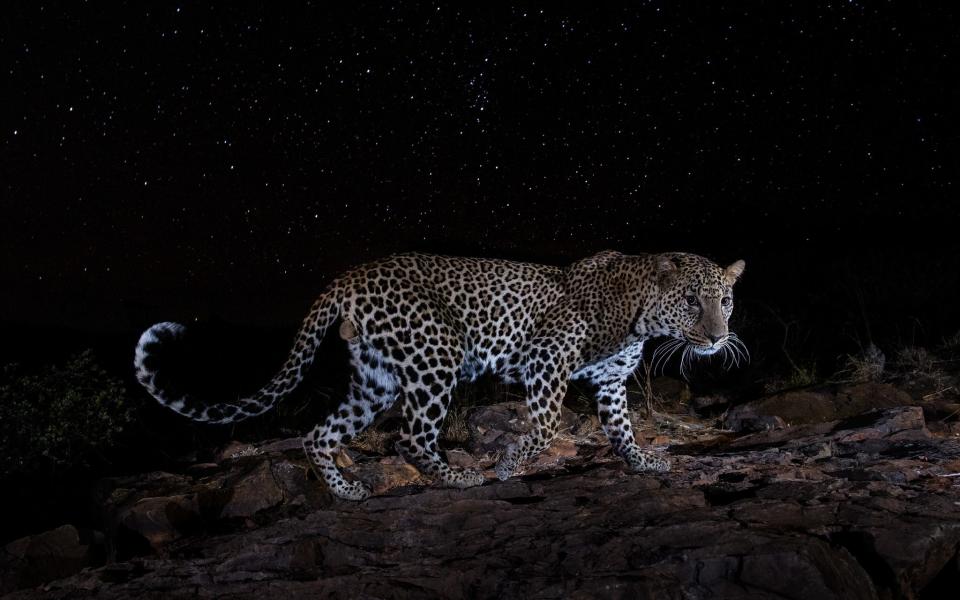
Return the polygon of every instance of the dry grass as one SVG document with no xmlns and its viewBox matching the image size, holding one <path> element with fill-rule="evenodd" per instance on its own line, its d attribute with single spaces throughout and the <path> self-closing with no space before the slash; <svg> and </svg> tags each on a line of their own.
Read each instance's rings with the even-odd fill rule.
<svg viewBox="0 0 960 600">
<path fill-rule="evenodd" d="M 470 407 L 453 407 L 447 414 L 443 425 L 442 438 L 452 443 L 462 444 L 468 441 L 470 436 L 467 414 Z"/>
<path fill-rule="evenodd" d="M 653 389 L 652 384 L 653 377 L 652 372 L 652 363 L 644 361 L 642 365 L 644 372 L 644 379 L 642 385 L 635 370 L 633 376 L 634 380 L 640 388 L 641 392 L 645 416 L 652 419 L 654 412 L 654 403 L 662 403 L 662 399 L 658 398 Z"/>
<path fill-rule="evenodd" d="M 960 331 L 957 332 L 943 340 L 943 348 L 949 350 L 957 349 L 960 348 Z"/>
<path fill-rule="evenodd" d="M 901 349 L 897 354 L 895 362 L 898 369 L 905 374 L 917 376 L 936 376 L 939 372 L 936 358 L 923 347 L 908 346 Z"/>
<path fill-rule="evenodd" d="M 371 427 L 361 433 L 348 444 L 348 447 L 371 454 L 384 455 L 392 452 L 392 443 L 397 434 L 385 431 Z"/>
<path fill-rule="evenodd" d="M 470 439 L 468 416 L 470 409 L 474 407 L 494 404 L 519 399 L 508 384 L 484 376 L 474 382 L 464 382 L 456 388 L 451 405 L 445 417 L 440 438 L 454 444 L 463 444 Z"/>
<path fill-rule="evenodd" d="M 865 350 L 857 355 L 848 355 L 845 366 L 833 380 L 839 381 L 860 383 L 867 382 L 880 382 L 884 378 L 886 366 L 886 358 L 883 352 L 874 344 L 869 344 Z"/>
<path fill-rule="evenodd" d="M 793 387 L 806 387 L 815 385 L 821 381 L 817 373 L 817 367 L 816 363 L 812 362 L 806 366 L 795 366 L 787 379 L 788 386 Z"/>
<path fill-rule="evenodd" d="M 591 415 L 596 413 L 596 403 L 593 397 L 583 389 L 575 382 L 569 382 L 568 392 L 564 399 L 564 406 L 570 410 L 578 414 L 582 414 Z"/>
</svg>

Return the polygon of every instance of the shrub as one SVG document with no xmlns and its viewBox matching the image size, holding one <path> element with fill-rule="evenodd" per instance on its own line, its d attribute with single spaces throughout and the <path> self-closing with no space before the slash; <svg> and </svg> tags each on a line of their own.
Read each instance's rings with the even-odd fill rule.
<svg viewBox="0 0 960 600">
<path fill-rule="evenodd" d="M 897 351 L 896 364 L 899 369 L 906 374 L 916 376 L 928 376 L 932 377 L 938 374 L 937 361 L 935 356 L 922 347 L 908 346 Z"/>
<path fill-rule="evenodd" d="M 787 387 L 792 388 L 808 387 L 820 383 L 817 373 L 816 363 L 812 362 L 807 366 L 793 365 L 792 369 L 787 379 Z"/>
<path fill-rule="evenodd" d="M 46 366 L 35 373 L 27 373 L 17 364 L 6 365 L 0 375 L 0 454 L 4 459 L 0 464 L 0 477 L 40 472 L 55 474 L 77 467 L 89 466 L 92 460 L 115 444 L 118 435 L 132 419 L 131 408 L 125 404 L 125 390 L 120 381 L 111 377 L 95 362 L 92 352 L 88 350 L 67 360 L 63 365 Z"/>
<path fill-rule="evenodd" d="M 847 355 L 845 368 L 838 375 L 847 380 L 854 382 L 881 382 L 885 374 L 886 358 L 883 352 L 875 345 L 870 343 L 865 350 L 857 355 Z"/>
</svg>

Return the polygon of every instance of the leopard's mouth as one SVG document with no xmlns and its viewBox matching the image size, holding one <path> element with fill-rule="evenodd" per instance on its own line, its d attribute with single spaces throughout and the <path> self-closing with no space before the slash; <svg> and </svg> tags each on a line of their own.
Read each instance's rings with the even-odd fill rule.
<svg viewBox="0 0 960 600">
<path fill-rule="evenodd" d="M 693 352 L 699 355 L 708 356 L 716 353 L 720 351 L 724 343 L 719 342 L 715 345 L 704 345 L 690 342 L 690 346 Z"/>
<path fill-rule="evenodd" d="M 717 355 L 721 358 L 725 368 L 730 368 L 750 361 L 750 355 L 745 345 L 734 332 L 730 331 L 725 335 L 711 344 L 709 339 L 696 333 L 685 333 L 684 340 L 690 353 L 700 357 L 705 357 Z"/>
<path fill-rule="evenodd" d="M 725 345 L 728 338 L 725 336 L 713 343 L 706 339 L 698 335 L 687 332 L 684 335 L 685 340 L 690 348 L 695 354 L 703 356 L 708 356 L 719 352 Z"/>
</svg>

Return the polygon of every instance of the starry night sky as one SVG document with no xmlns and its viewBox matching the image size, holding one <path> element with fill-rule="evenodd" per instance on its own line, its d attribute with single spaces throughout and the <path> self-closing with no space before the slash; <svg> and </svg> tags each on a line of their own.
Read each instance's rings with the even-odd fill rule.
<svg viewBox="0 0 960 600">
<path fill-rule="evenodd" d="M 0 123 L 2 322 L 130 331 L 159 319 L 222 319 L 240 323 L 294 326 L 326 282 L 343 269 L 393 252 L 415 250 L 517 258 L 562 264 L 607 247 L 629 252 L 696 251 L 726 263 L 743 257 L 755 292 L 766 286 L 790 289 L 814 276 L 823 257 L 869 256 L 881 251 L 904 259 L 890 270 L 942 272 L 946 266 L 929 257 L 956 255 L 960 20 L 949 3 L 846 2 L 690 3 L 650 2 L 577 11 L 532 5 L 467 8 L 433 4 L 345 8 L 321 3 L 250 8 L 239 4 L 23 3 L 6 9 L 2 27 L 4 62 Z"/>
</svg>

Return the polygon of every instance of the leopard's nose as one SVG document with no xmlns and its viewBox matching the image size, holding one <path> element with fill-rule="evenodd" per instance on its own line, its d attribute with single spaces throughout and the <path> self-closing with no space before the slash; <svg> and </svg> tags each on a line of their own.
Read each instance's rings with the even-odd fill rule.
<svg viewBox="0 0 960 600">
<path fill-rule="evenodd" d="M 710 340 L 711 344 L 716 344 L 719 340 L 723 338 L 725 336 L 721 335 L 707 334 L 707 338 Z"/>
</svg>

